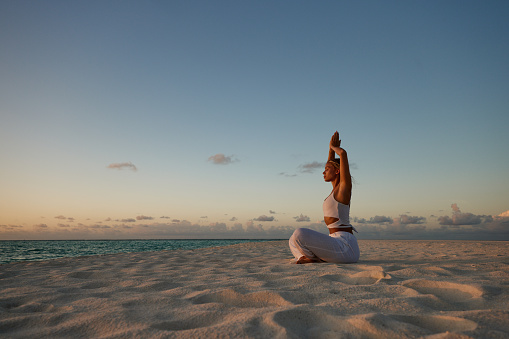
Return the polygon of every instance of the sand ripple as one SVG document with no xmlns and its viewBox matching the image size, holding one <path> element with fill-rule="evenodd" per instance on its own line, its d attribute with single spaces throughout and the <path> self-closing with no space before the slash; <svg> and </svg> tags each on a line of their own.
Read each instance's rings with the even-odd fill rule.
<svg viewBox="0 0 509 339">
<path fill-rule="evenodd" d="M 509 337 L 509 265 L 507 260 L 508 244 L 504 242 L 471 242 L 449 241 L 360 241 L 362 255 L 360 263 L 346 265 L 328 264 L 288 265 L 291 256 L 286 241 L 262 243 L 251 243 L 211 249 L 106 255 L 27 263 L 16 263 L 0 266 L 0 337 L 13 338 L 35 337 L 39 338 L 72 337 L 97 338 L 196 338 L 205 337 L 272 338 L 503 338 Z"/>
</svg>

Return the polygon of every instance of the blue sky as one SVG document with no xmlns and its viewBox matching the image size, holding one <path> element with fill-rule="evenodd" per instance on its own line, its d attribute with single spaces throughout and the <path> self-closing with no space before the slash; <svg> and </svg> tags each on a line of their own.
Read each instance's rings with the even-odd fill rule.
<svg viewBox="0 0 509 339">
<path fill-rule="evenodd" d="M 321 203 L 332 187 L 323 181 L 321 168 L 306 170 L 327 160 L 329 136 L 338 129 L 348 153 L 355 182 L 350 216 L 360 231 L 359 238 L 508 238 L 509 220 L 502 213 L 509 210 L 509 160 L 507 156 L 509 117 L 509 4 L 505 1 L 355 1 L 252 1 L 74 1 L 13 1 L 0 3 L 0 158 L 0 239 L 211 237 L 287 237 L 296 226 L 323 229 Z"/>
</svg>

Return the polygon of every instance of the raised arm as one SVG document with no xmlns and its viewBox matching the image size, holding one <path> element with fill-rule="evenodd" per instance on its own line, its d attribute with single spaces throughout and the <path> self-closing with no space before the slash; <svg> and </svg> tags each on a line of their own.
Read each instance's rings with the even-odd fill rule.
<svg viewBox="0 0 509 339">
<path fill-rule="evenodd" d="M 336 131 L 331 138 L 330 145 L 337 147 L 341 146 L 340 145 L 341 140 L 339 138 L 339 133 Z M 329 161 L 335 159 L 335 151 L 331 148 L 329 148 L 328 162 Z"/>
<path fill-rule="evenodd" d="M 335 196 L 336 200 L 344 204 L 349 205 L 351 196 L 352 187 L 352 183 L 348 160 L 347 153 L 344 149 L 338 146 L 334 146 L 331 139 L 330 149 L 339 156 L 340 160 L 340 176 L 339 189 L 336 191 Z"/>
</svg>

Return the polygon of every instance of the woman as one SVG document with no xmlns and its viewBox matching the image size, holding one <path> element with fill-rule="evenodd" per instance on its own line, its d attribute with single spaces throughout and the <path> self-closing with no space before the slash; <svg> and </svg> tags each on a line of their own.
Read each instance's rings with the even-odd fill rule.
<svg viewBox="0 0 509 339">
<path fill-rule="evenodd" d="M 318 262 L 345 263 L 353 263 L 358 261 L 360 253 L 356 238 L 353 234 L 353 231 L 357 232 L 350 223 L 349 217 L 352 183 L 346 151 L 340 147 L 339 133 L 336 131 L 331 139 L 329 157 L 323 173 L 325 182 L 332 182 L 333 189 L 331 193 L 325 200 L 323 205 L 324 219 L 329 231 L 329 235 L 304 228 L 297 229 L 290 238 L 289 243 L 291 251 L 295 258 L 294 263 L 299 264 Z M 339 155 L 339 159 L 335 159 L 335 154 Z"/>
</svg>

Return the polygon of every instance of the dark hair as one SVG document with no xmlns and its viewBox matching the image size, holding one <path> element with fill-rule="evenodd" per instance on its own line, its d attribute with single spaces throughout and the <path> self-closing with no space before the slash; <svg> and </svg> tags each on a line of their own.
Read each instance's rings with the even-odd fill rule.
<svg viewBox="0 0 509 339">
<path fill-rule="evenodd" d="M 328 163 L 332 163 L 332 165 L 338 169 L 339 169 L 340 163 L 340 159 L 338 158 L 334 158 L 336 159 L 332 159 L 328 161 Z"/>
</svg>

